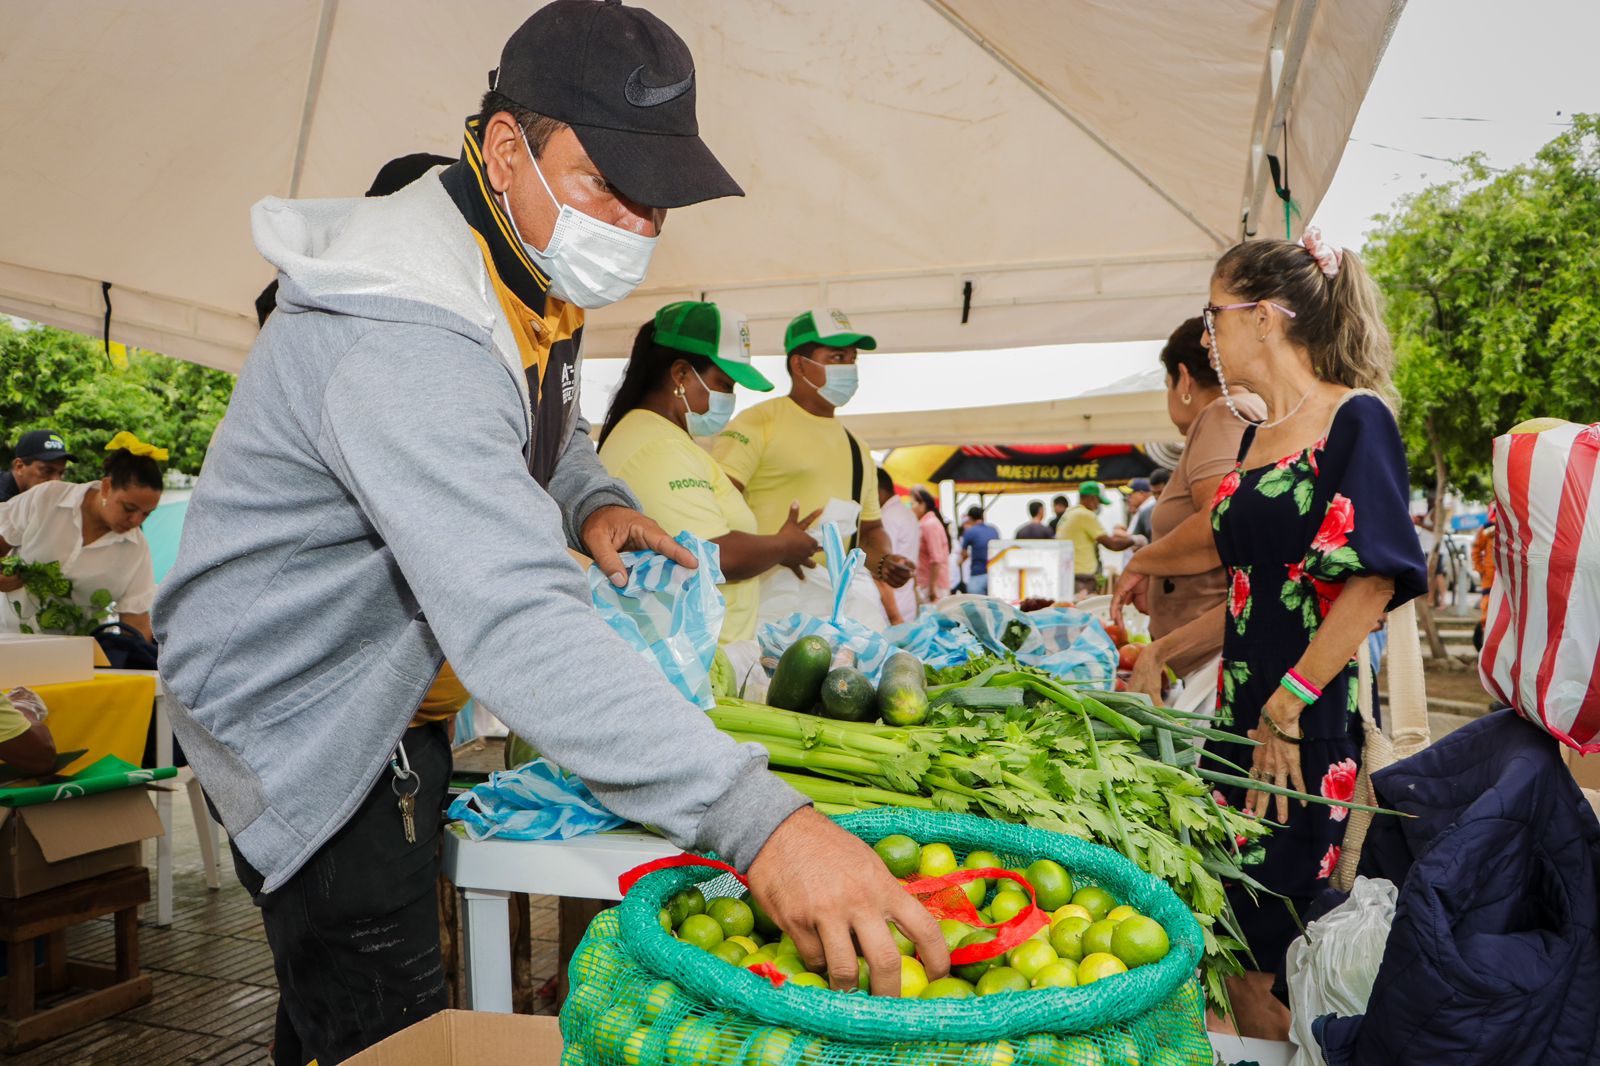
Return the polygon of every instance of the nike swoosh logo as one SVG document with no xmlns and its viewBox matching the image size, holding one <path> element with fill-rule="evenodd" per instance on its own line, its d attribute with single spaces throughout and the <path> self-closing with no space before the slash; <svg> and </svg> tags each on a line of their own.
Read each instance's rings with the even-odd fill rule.
<svg viewBox="0 0 1600 1066">
<path fill-rule="evenodd" d="M 655 107 L 678 98 L 690 90 L 693 86 L 694 76 L 693 70 L 684 80 L 661 86 L 646 85 L 641 75 L 646 68 L 642 65 L 633 70 L 626 81 L 624 92 L 625 98 L 631 104 L 638 107 Z"/>
</svg>

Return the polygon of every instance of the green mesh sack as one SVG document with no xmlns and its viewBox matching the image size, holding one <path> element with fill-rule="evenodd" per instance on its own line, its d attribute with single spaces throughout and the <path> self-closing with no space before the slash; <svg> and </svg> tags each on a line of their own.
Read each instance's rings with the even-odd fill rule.
<svg viewBox="0 0 1600 1066">
<path fill-rule="evenodd" d="M 1200 926 L 1172 890 L 1113 851 L 1067 836 L 966 815 L 884 808 L 840 817 L 836 822 L 870 844 L 894 833 L 952 846 L 959 860 L 976 850 L 993 851 L 1008 868 L 1048 857 L 1064 865 L 1077 885 L 1098 885 L 1164 926 L 1171 946 L 1163 960 L 1085 986 L 999 994 L 973 999 L 893 999 L 804 987 L 780 986 L 675 938 L 660 926 L 659 912 L 675 893 L 697 884 L 708 899 L 743 894 L 732 876 L 709 878 L 707 868 L 679 867 L 649 873 L 634 885 L 621 905 L 597 917 L 570 962 L 570 994 L 561 1013 L 565 1066 L 741 1066 L 1209 1066 L 1215 1060 L 1204 1028 L 1203 997 L 1195 974 L 1203 947 Z"/>
</svg>

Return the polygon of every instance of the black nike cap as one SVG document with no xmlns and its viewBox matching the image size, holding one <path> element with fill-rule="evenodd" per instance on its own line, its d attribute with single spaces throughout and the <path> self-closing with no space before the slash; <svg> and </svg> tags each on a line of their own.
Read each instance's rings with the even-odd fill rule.
<svg viewBox="0 0 1600 1066">
<path fill-rule="evenodd" d="M 498 68 L 490 74 L 490 87 L 523 107 L 568 124 L 603 176 L 627 197 L 647 207 L 674 208 L 744 192 L 700 138 L 695 107 L 696 91 L 693 59 L 683 40 L 651 12 L 612 0 L 555 0 L 529 17 L 505 43 Z"/>
</svg>

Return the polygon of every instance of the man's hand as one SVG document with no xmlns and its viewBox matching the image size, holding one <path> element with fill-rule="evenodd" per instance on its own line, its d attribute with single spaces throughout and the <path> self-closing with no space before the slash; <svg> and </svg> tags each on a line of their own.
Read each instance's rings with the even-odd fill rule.
<svg viewBox="0 0 1600 1066">
<path fill-rule="evenodd" d="M 632 509 L 614 505 L 599 508 L 589 515 L 581 530 L 581 538 L 590 557 L 616 588 L 625 586 L 628 576 L 618 553 L 627 550 L 647 550 L 657 552 L 690 569 L 698 566 L 695 557 L 675 541 L 655 521 Z"/>
<path fill-rule="evenodd" d="M 1128 691 L 1148 695 L 1158 707 L 1163 704 L 1166 661 L 1164 656 L 1156 644 L 1150 644 L 1141 648 L 1126 685 Z"/>
<path fill-rule="evenodd" d="M 949 954 L 936 920 L 890 874 L 871 848 L 808 806 L 793 813 L 771 836 L 747 871 L 751 889 L 761 906 L 793 940 L 804 963 L 813 970 L 824 967 L 832 989 L 843 991 L 858 987 L 857 954 L 866 959 L 871 972 L 871 993 L 896 997 L 900 990 L 900 956 L 887 924 L 891 919 L 913 943 L 931 981 L 948 974 Z"/>
<path fill-rule="evenodd" d="M 821 514 L 820 509 L 814 511 L 802 521 L 799 517 L 798 505 L 796 501 L 791 506 L 788 518 L 784 525 L 775 535 L 780 550 L 779 563 L 793 571 L 797 577 L 804 578 L 802 570 L 817 566 L 813 557 L 820 549 L 820 545 L 807 531 Z"/>
<path fill-rule="evenodd" d="M 883 557 L 879 569 L 873 574 L 892 588 L 900 588 L 910 581 L 915 572 L 915 563 L 905 557 L 892 553 Z"/>
</svg>

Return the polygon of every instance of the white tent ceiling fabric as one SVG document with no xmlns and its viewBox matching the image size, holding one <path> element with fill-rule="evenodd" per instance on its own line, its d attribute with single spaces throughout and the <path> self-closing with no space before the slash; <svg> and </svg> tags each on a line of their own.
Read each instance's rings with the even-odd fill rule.
<svg viewBox="0 0 1600 1066">
<path fill-rule="evenodd" d="M 588 357 L 624 356 L 637 325 L 668 299 L 712 298 L 749 314 L 757 353 L 780 351 L 783 325 L 798 307 L 840 305 L 890 353 L 1159 338 L 1196 309 L 1217 254 L 1242 236 L 1283 232 L 1263 153 L 1284 154 L 1278 140 L 1287 114 L 1289 181 L 1302 214 L 1309 217 L 1326 189 L 1404 0 L 743 0 L 644 0 L 687 40 L 696 58 L 702 134 L 749 194 L 672 213 L 644 290 L 590 318 Z M 11 149 L 0 160 L 0 311 L 99 335 L 103 280 L 111 283 L 113 339 L 236 371 L 256 333 L 252 301 L 272 273 L 250 244 L 248 206 L 265 195 L 357 196 L 385 160 L 417 150 L 456 155 L 462 120 L 474 107 L 504 39 L 539 0 L 480 0 L 469 7 L 416 0 L 286 0 L 250 5 L 198 0 L 106 0 L 69 4 L 0 0 L 0 126 Z"/>
</svg>

